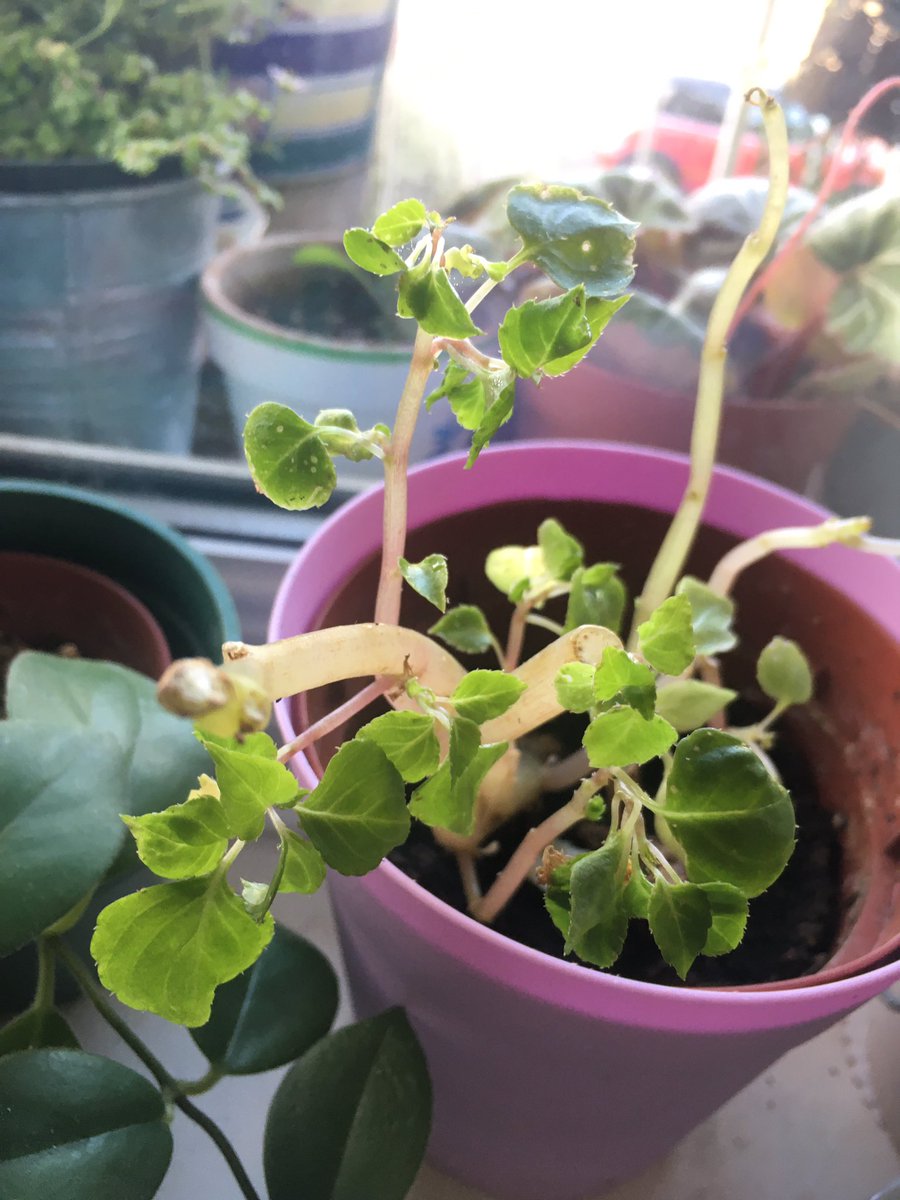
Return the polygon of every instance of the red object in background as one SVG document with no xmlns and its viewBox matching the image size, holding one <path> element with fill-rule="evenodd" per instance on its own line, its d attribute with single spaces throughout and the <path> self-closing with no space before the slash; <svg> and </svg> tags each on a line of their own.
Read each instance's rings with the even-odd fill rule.
<svg viewBox="0 0 900 1200">
<path fill-rule="evenodd" d="M 632 132 L 614 153 L 597 156 L 602 167 L 623 165 L 649 153 L 649 162 L 688 193 L 707 183 L 730 90 L 727 84 L 695 79 L 676 79 L 660 105 L 651 129 Z M 801 106 L 787 103 L 784 107 L 790 141 L 790 175 L 792 184 L 815 187 L 817 180 L 807 178 L 811 170 L 819 177 L 830 167 L 831 155 L 824 150 L 812 116 Z M 887 146 L 880 138 L 854 139 L 842 152 L 842 162 L 834 190 L 840 191 L 853 186 L 872 187 L 882 183 Z M 751 108 L 746 129 L 740 140 L 733 175 L 765 174 L 766 154 L 758 110 Z"/>
</svg>

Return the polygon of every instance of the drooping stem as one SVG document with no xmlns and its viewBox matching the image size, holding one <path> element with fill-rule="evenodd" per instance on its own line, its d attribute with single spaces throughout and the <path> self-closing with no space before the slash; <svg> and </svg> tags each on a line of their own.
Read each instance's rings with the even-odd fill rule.
<svg viewBox="0 0 900 1200">
<path fill-rule="evenodd" d="M 38 975 L 37 986 L 34 1001 L 34 1008 L 41 1012 L 47 1012 L 53 1009 L 54 1005 L 55 973 L 55 958 L 52 947 L 48 938 L 42 937 L 37 941 Z"/>
<path fill-rule="evenodd" d="M 389 447 L 385 455 L 385 474 L 382 558 L 374 618 L 377 623 L 395 625 L 399 622 L 402 583 L 398 560 L 404 555 L 408 521 L 408 490 L 407 475 L 410 447 L 424 394 L 434 364 L 433 337 L 420 328 L 416 337 L 411 364 L 398 407 Z"/>
<path fill-rule="evenodd" d="M 385 679 L 378 679 L 361 690 L 354 696 L 310 726 L 296 738 L 279 749 L 277 756 L 278 761 L 286 762 L 315 742 L 339 727 L 385 693 L 390 688 L 390 682 Z"/>
<path fill-rule="evenodd" d="M 697 532 L 705 506 L 714 468 L 721 421 L 727 353 L 726 339 L 733 317 L 747 284 L 770 250 L 778 230 L 787 197 L 789 182 L 788 140 L 783 113 L 776 102 L 757 88 L 747 98 L 758 94 L 767 138 L 770 167 L 769 193 L 759 229 L 748 236 L 731 266 L 710 314 L 702 355 L 692 436 L 690 473 L 686 491 L 650 571 L 641 596 L 637 600 L 630 645 L 636 645 L 636 630 L 670 594 L 681 573 Z"/>
<path fill-rule="evenodd" d="M 99 1014 L 113 1029 L 151 1073 L 166 1096 L 210 1137 L 226 1161 L 245 1200 L 261 1200 L 232 1145 L 224 1133 L 209 1117 L 194 1106 L 182 1092 L 179 1083 L 112 1007 L 103 991 L 78 957 L 60 939 L 52 939 L 52 949 L 62 959 L 83 992 Z"/>
</svg>

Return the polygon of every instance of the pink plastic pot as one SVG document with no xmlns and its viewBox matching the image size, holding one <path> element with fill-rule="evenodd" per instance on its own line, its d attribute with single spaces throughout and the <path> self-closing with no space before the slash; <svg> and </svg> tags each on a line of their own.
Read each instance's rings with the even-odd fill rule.
<svg viewBox="0 0 900 1200">
<path fill-rule="evenodd" d="M 866 770 L 847 839 L 848 888 L 855 896 L 834 962 L 819 977 L 747 990 L 670 988 L 617 978 L 543 955 L 502 937 L 435 899 L 389 863 L 360 880 L 332 876 L 332 893 L 356 1007 L 364 1015 L 396 1003 L 405 1006 L 426 1050 L 435 1090 L 435 1120 L 429 1155 L 438 1168 L 506 1200 L 584 1200 L 644 1169 L 770 1064 L 900 978 L 897 849 L 896 707 L 889 694 L 900 674 L 900 570 L 893 563 L 836 549 L 786 555 L 749 571 L 738 595 L 739 611 L 757 610 L 747 635 L 746 671 L 759 643 L 777 630 L 801 636 L 818 670 L 823 700 L 794 733 L 808 742 L 828 720 L 820 783 L 824 802 L 838 804 Z M 455 456 L 412 471 L 410 482 L 411 558 L 447 546 L 438 538 L 456 523 L 464 554 L 450 569 L 452 602 L 470 599 L 466 572 L 479 574 L 485 546 L 496 545 L 497 521 L 504 519 L 509 540 L 531 540 L 540 515 L 556 514 L 588 541 L 588 556 L 623 561 L 626 576 L 647 567 L 634 561 L 634 532 L 648 522 L 662 531 L 686 484 L 687 462 L 673 455 L 591 443 L 521 445 L 487 453 L 470 473 Z M 270 628 L 272 639 L 295 634 L 370 606 L 381 533 L 381 495 L 375 490 L 340 510 L 304 548 L 279 591 Z M 771 485 L 723 469 L 716 478 L 693 569 L 706 572 L 728 544 L 774 526 L 818 522 L 822 510 Z M 278 717 L 286 738 L 295 735 L 297 707 L 284 701 Z M 858 662 L 876 673 L 859 683 L 851 677 Z M 807 625 L 795 608 L 818 605 Z M 306 785 L 316 782 L 310 765 L 298 766 Z M 417 597 L 411 597 L 404 621 L 416 620 Z"/>
</svg>

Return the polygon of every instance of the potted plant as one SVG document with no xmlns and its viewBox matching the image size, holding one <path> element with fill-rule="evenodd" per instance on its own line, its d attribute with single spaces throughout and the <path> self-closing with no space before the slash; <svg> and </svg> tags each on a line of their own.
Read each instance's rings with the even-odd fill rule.
<svg viewBox="0 0 900 1200">
<path fill-rule="evenodd" d="M 289 508 L 322 505 L 336 484 L 332 454 L 385 456 L 385 490 L 347 506 L 315 543 L 275 612 L 277 628 L 290 611 L 291 635 L 266 647 L 227 644 L 222 668 L 197 659 L 174 664 L 159 686 L 165 707 L 192 718 L 217 771 L 186 803 L 129 821 L 143 860 L 167 881 L 116 902 L 101 914 L 92 944 L 102 983 L 125 1002 L 195 1027 L 217 1020 L 215 988 L 237 986 L 273 933 L 269 909 L 278 890 L 315 891 L 331 866 L 339 876 L 334 891 L 356 995 L 363 1012 L 395 989 L 425 1047 L 436 1089 L 432 1151 L 441 1165 L 504 1196 L 579 1198 L 643 1166 L 767 1064 L 899 976 L 891 857 L 892 767 L 885 752 L 891 697 L 850 671 L 850 661 L 896 662 L 896 569 L 864 520 L 821 522 L 805 502 L 714 468 L 728 327 L 744 287 L 771 245 L 787 187 L 786 136 L 778 105 L 759 95 L 772 144 L 772 192 L 760 232 L 743 248 L 710 319 L 692 461 L 565 445 L 561 467 L 546 447 L 480 455 L 512 410 L 515 376 L 570 369 L 585 355 L 619 306 L 631 275 L 632 226 L 608 205 L 567 188 L 514 188 L 508 215 L 523 245 L 504 263 L 445 246 L 442 220 L 416 200 L 398 203 L 369 230 L 350 230 L 344 244 L 357 265 L 398 278 L 398 309 L 420 327 L 393 432 L 362 428 L 348 412 L 311 424 L 279 404 L 252 413 L 244 438 L 256 485 Z M 789 740 L 809 748 L 820 802 L 841 807 L 851 899 L 826 963 L 806 962 L 811 972 L 748 987 L 694 987 L 688 974 L 697 955 L 729 953 L 742 941 L 749 902 L 777 883 L 794 849 L 796 815 L 773 746 L 773 722 L 810 701 L 815 679 L 795 636 L 810 648 L 819 696 Z M 425 1100 L 412 1052 L 371 1073 L 395 1091 L 346 1117 L 354 1076 L 335 1070 L 330 1089 L 315 1072 L 330 1050 L 290 1070 L 268 1123 L 264 1156 L 270 1197 L 339 1195 L 316 1162 L 338 1127 L 371 1134 L 375 1163 L 356 1158 L 344 1195 L 403 1196 Z M 407 475 L 405 457 L 438 354 L 451 359 L 430 404 L 446 400 L 472 436 L 471 477 L 452 459 Z M 562 296 L 513 308 L 498 331 L 502 360 L 473 347 L 474 313 L 497 281 L 530 261 L 567 287 Z M 52 1143 L 36 1116 L 46 1082 L 24 1087 L 29 1060 L 43 1069 L 49 1052 L 38 1047 L 9 1057 L 0 1082 L 15 1119 L 42 1150 Z M 516 509 L 537 532 L 492 549 L 486 571 L 497 602 L 514 606 L 505 647 L 477 599 L 480 537 Z M 517 892 L 557 936 L 558 955 L 523 946 L 488 926 Z M 620 958 L 629 928 L 649 932 L 675 982 L 646 982 L 607 972 Z M 382 859 L 402 846 L 420 864 L 441 858 L 469 912 L 457 911 Z M 270 821 L 280 846 L 270 879 L 245 883 L 239 899 L 225 873 Z M 326 696 L 280 749 L 263 734 L 273 700 L 320 687 Z M 628 622 L 625 586 L 613 562 L 587 560 L 582 540 L 566 530 L 580 511 L 583 530 L 630 552 L 624 572 L 645 581 Z M 736 626 L 734 605 L 754 571 L 769 572 L 768 612 Z M 773 551 L 839 543 L 811 569 L 766 558 Z M 454 508 L 475 517 L 457 521 L 458 573 L 430 541 L 455 522 Z M 400 618 L 404 580 L 418 602 L 441 609 L 420 628 Z M 683 573 L 708 498 L 714 517 L 695 560 L 707 582 Z M 762 709 L 740 711 L 724 655 L 742 637 L 733 678 Z M 375 575 L 375 621 L 353 621 L 353 606 Z M 596 499 L 605 479 L 614 508 L 566 505 L 563 522 L 549 514 L 570 499 Z M 465 671 L 457 654 L 496 654 L 502 666 Z M 454 292 L 450 270 L 480 279 L 467 303 Z M 322 771 L 287 764 L 321 747 Z M 655 523 L 661 549 L 648 554 L 640 530 Z M 403 1170 L 383 1180 L 395 1148 L 406 1147 Z M 676 1071 L 685 1084 L 673 1098 L 658 1072 Z M 186 1093 L 154 1070 L 163 1091 L 182 1105 Z M 544 454 L 551 466 L 542 489 L 530 485 Z M 282 996 L 266 1028 L 291 1019 Z M 427 550 L 406 540 L 407 526 L 422 528 Z M 0 1161 L 20 1190 L 28 1174 Z M 854 773 L 865 782 L 859 804 L 850 798 Z M 373 718 L 369 705 L 386 696 L 390 707 Z M 56 1059 L 57 1081 L 77 1064 Z M 411 817 L 428 829 L 411 841 Z M 297 1146 L 299 1128 L 315 1152 Z"/>
<path fill-rule="evenodd" d="M 4 58 L 0 113 L 0 253 L 8 267 L 0 291 L 0 315 L 7 365 L 0 420 L 5 432 L 54 436 L 183 453 L 190 447 L 201 354 L 196 280 L 214 250 L 219 192 L 233 175 L 248 181 L 249 124 L 262 110 L 248 92 L 232 91 L 209 70 L 211 39 L 235 19 L 235 0 L 188 6 L 168 2 L 149 6 L 88 0 L 18 5 L 0 18 Z"/>
</svg>

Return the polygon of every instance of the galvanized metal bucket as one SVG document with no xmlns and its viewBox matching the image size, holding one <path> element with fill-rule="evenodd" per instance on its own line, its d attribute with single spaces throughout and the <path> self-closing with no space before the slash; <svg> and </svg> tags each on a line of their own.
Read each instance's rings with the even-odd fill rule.
<svg viewBox="0 0 900 1200">
<path fill-rule="evenodd" d="M 47 192 L 0 191 L 0 432 L 59 438 L 175 453 L 187 453 L 191 443 L 202 353 L 198 295 L 198 276 L 214 252 L 219 201 L 195 181 L 182 179 L 81 190 L 48 175 Z"/>
</svg>

